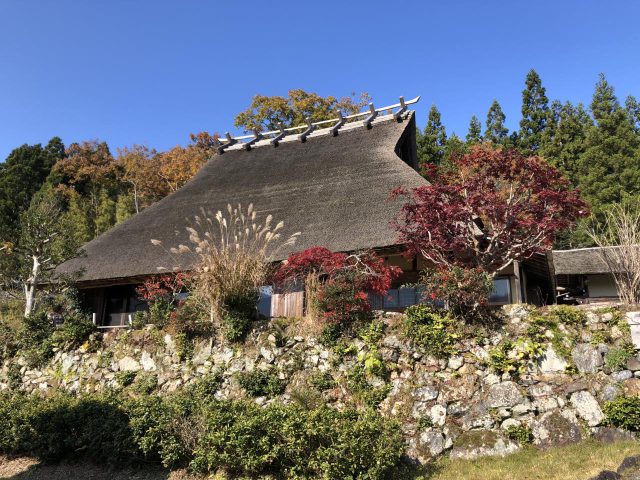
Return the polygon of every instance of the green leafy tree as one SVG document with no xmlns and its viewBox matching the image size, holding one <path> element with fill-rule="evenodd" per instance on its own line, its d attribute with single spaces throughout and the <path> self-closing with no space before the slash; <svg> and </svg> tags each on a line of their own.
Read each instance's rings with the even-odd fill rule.
<svg viewBox="0 0 640 480">
<path fill-rule="evenodd" d="M 484 139 L 498 145 L 505 145 L 509 143 L 508 129 L 504 124 L 506 117 L 500 105 L 497 100 L 494 100 L 487 113 L 486 127 L 484 135 Z"/>
<path fill-rule="evenodd" d="M 90 201 L 76 192 L 72 192 L 69 197 L 67 210 L 65 214 L 65 221 L 69 229 L 69 233 L 72 240 L 76 245 L 81 245 L 91 240 L 94 235 L 95 228 L 91 211 Z"/>
<path fill-rule="evenodd" d="M 339 99 L 332 96 L 323 97 L 315 93 L 305 91 L 301 89 L 293 89 L 288 92 L 288 97 L 257 95 L 253 97 L 251 104 L 245 111 L 241 112 L 235 117 L 234 124 L 248 132 L 256 129 L 260 131 L 277 130 L 281 122 L 286 127 L 304 125 L 308 116 L 313 121 L 328 120 L 337 116 L 336 110 L 340 110 L 343 114 L 347 115 L 359 112 L 370 100 L 368 93 L 361 93 L 358 99 L 354 95 Z"/>
<path fill-rule="evenodd" d="M 101 189 L 98 198 L 95 221 L 95 234 L 100 235 L 108 230 L 116 224 L 116 202 L 110 196 L 106 189 Z"/>
<path fill-rule="evenodd" d="M 427 123 L 422 134 L 417 137 L 417 151 L 421 172 L 424 173 L 425 169 L 428 165 L 438 165 L 442 163 L 445 157 L 447 138 L 445 127 L 442 125 L 440 113 L 435 105 L 432 105 L 429 111 Z"/>
<path fill-rule="evenodd" d="M 482 127 L 481 123 L 477 117 L 473 115 L 470 121 L 468 132 L 465 138 L 467 144 L 471 145 L 474 144 L 482 142 Z"/>
<path fill-rule="evenodd" d="M 115 206 L 115 219 L 116 225 L 124 221 L 136 213 L 136 208 L 134 198 L 132 194 L 122 194 L 118 196 Z"/>
<path fill-rule="evenodd" d="M 546 90 L 543 86 L 540 78 L 536 71 L 531 69 L 526 77 L 525 88 L 522 92 L 522 118 L 520 122 L 520 130 L 518 136 L 518 142 L 520 147 L 526 150 L 536 152 L 539 148 L 542 142 L 542 138 L 549 118 L 549 103 L 546 94 Z"/>
<path fill-rule="evenodd" d="M 34 196 L 30 206 L 20 217 L 20 233 L 15 242 L 5 242 L 0 248 L 0 280 L 3 291 L 14 292 L 20 287 L 24 295 L 25 305 L 24 316 L 29 316 L 35 308 L 38 286 L 48 279 L 56 266 L 74 254 L 77 247 L 69 236 L 69 230 L 65 223 L 60 198 L 49 188 L 45 188 Z"/>
<path fill-rule="evenodd" d="M 31 145 L 24 145 L 13 150 L 9 155 L 4 163 L 0 164 L 0 240 L 8 240 L 18 235 L 20 214 L 28 208 L 33 196 L 42 186 L 54 165 L 64 157 L 64 146 L 58 137 L 53 137 L 44 148 L 41 144 Z"/>
</svg>

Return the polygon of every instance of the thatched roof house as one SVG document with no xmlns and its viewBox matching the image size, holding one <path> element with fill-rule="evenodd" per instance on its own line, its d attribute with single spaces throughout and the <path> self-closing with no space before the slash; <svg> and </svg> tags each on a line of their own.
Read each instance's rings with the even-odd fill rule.
<svg viewBox="0 0 640 480">
<path fill-rule="evenodd" d="M 124 326 L 132 313 L 143 307 L 137 298 L 133 287 L 147 277 L 161 272 L 160 268 L 189 271 L 194 256 L 169 254 L 169 248 L 189 243 L 186 227 L 199 211 L 224 211 L 229 204 L 247 206 L 252 203 L 260 216 L 273 215 L 275 222 L 283 220 L 282 238 L 301 231 L 296 244 L 276 252 L 271 258 L 276 261 L 286 258 L 289 253 L 315 246 L 323 246 L 333 251 L 351 252 L 366 249 L 375 249 L 383 254 L 387 262 L 401 266 L 405 273 L 398 283 L 415 282 L 423 265 L 419 260 L 410 261 L 400 255 L 401 247 L 391 223 L 400 210 L 402 200 L 389 197 L 396 187 L 412 188 L 428 184 L 417 172 L 415 113 L 403 109 L 400 113 L 377 116 L 367 128 L 362 121 L 345 124 L 335 136 L 330 128 L 312 132 L 303 143 L 296 134 L 284 137 L 276 147 L 268 139 L 257 141 L 249 148 L 241 144 L 230 146 L 223 154 L 213 156 L 184 187 L 85 245 L 84 254 L 61 265 L 57 273 L 77 276 L 77 284 L 85 296 L 85 304 L 95 312 L 96 323 L 105 327 Z M 550 277 L 545 263 L 532 261 L 528 268 L 516 262 L 495 279 L 494 303 L 509 303 L 523 300 L 540 303 L 553 294 L 545 283 Z M 421 301 L 421 295 L 415 288 L 396 288 L 373 306 L 388 309 L 401 308 Z M 276 315 L 300 315 L 303 303 L 301 299 L 273 307 L 279 300 L 269 299 L 264 311 Z M 161 241 L 164 248 L 152 245 L 151 239 Z"/>
<path fill-rule="evenodd" d="M 592 302 L 601 300 L 606 301 L 618 299 L 618 294 L 614 279 L 605 259 L 606 251 L 617 247 L 593 247 L 568 250 L 556 250 L 552 251 L 553 264 L 557 285 L 564 288 L 574 290 L 584 290 L 586 297 Z"/>
<path fill-rule="evenodd" d="M 203 208 L 208 211 L 225 210 L 228 204 L 246 207 L 252 203 L 260 216 L 272 214 L 275 221 L 284 221 L 283 238 L 295 232 L 302 232 L 295 245 L 280 250 L 273 257 L 274 261 L 284 259 L 289 253 L 315 246 L 323 246 L 334 251 L 354 251 L 371 248 L 389 251 L 397 244 L 397 234 L 389 224 L 401 208 L 401 199 L 390 199 L 390 192 L 398 186 L 410 188 L 425 185 L 426 181 L 417 172 L 415 113 L 408 111 L 396 118 L 392 115 L 379 115 L 367 129 L 359 122 L 344 125 L 336 137 L 328 129 L 315 131 L 303 143 L 294 136 L 283 139 L 276 148 L 267 141 L 257 143 L 249 150 L 238 146 L 211 158 L 194 178 L 179 190 L 83 246 L 84 255 L 67 261 L 58 268 L 58 274 L 77 275 L 77 285 L 86 295 L 88 304 L 96 312 L 97 322 L 111 325 L 122 322 L 119 314 L 125 315 L 139 308 L 132 285 L 140 283 L 143 278 L 160 272 L 159 268 L 188 270 L 193 257 L 188 255 L 181 258 L 168 252 L 169 247 L 189 243 L 186 228 L 193 217 Z M 160 240 L 165 248 L 152 245 L 151 239 Z M 396 261 L 407 263 L 398 256 Z"/>
<path fill-rule="evenodd" d="M 135 278 L 159 273 L 159 267 L 189 269 L 190 255 L 177 265 L 175 256 L 151 244 L 151 239 L 158 239 L 167 247 L 188 244 L 187 219 L 200 214 L 201 208 L 212 211 L 226 210 L 228 204 L 246 207 L 252 203 L 260 216 L 273 215 L 275 221 L 284 221 L 283 238 L 297 231 L 302 233 L 295 245 L 277 252 L 274 260 L 284 259 L 289 253 L 313 246 L 322 245 L 334 251 L 351 251 L 392 246 L 397 243 L 397 235 L 389 224 L 400 209 L 400 200 L 389 199 L 390 193 L 397 186 L 416 187 L 427 183 L 416 171 L 415 121 L 413 113 L 408 113 L 402 122 L 397 122 L 391 116 L 381 117 L 368 130 L 359 124 L 351 128 L 346 127 L 335 137 L 322 132 L 310 135 L 305 143 L 296 140 L 281 143 L 277 148 L 268 145 L 255 147 L 248 151 L 242 148 L 213 156 L 193 179 L 182 188 L 83 246 L 86 255 L 67 261 L 58 268 L 59 273 L 69 274 L 79 272 L 78 284 L 83 287 L 129 283 Z"/>
</svg>

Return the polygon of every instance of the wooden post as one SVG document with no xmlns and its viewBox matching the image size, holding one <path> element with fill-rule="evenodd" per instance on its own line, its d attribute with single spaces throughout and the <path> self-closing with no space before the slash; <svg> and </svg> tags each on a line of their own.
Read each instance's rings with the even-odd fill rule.
<svg viewBox="0 0 640 480">
<path fill-rule="evenodd" d="M 522 303 L 522 291 L 521 287 L 520 268 L 520 262 L 514 260 L 513 264 L 515 284 L 515 291 L 512 299 L 514 303 L 518 304 Z"/>
</svg>

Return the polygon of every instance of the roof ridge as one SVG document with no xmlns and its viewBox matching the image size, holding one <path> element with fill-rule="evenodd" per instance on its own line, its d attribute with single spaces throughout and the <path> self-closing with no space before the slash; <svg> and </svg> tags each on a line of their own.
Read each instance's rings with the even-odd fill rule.
<svg viewBox="0 0 640 480">
<path fill-rule="evenodd" d="M 340 130 L 351 130 L 358 127 L 372 128 L 375 124 L 393 119 L 399 122 L 407 118 L 409 113 L 408 106 L 416 103 L 420 100 L 420 96 L 407 101 L 400 95 L 399 103 L 375 109 L 373 103 L 369 103 L 369 108 L 365 111 L 345 116 L 338 110 L 337 118 L 315 122 L 311 122 L 308 116 L 306 124 L 286 128 L 280 123 L 280 129 L 260 133 L 256 128 L 252 135 L 248 135 L 233 137 L 226 131 L 224 139 L 219 140 L 218 153 L 221 154 L 228 150 L 244 149 L 248 151 L 254 148 L 269 145 L 276 147 L 281 143 L 289 143 L 295 140 L 304 142 L 309 138 L 326 135 L 330 133 L 334 136 L 338 135 Z M 355 120 L 364 117 L 362 122 Z M 384 112 L 389 112 L 385 115 L 378 116 Z M 298 131 L 302 131 L 296 135 L 292 134 Z M 318 129 L 321 125 L 324 128 Z M 396 112 L 392 111 L 397 108 Z"/>
<path fill-rule="evenodd" d="M 614 245 L 607 245 L 609 246 L 605 246 L 601 247 L 600 246 L 592 247 L 583 247 L 571 249 L 559 250 L 552 250 L 552 253 L 575 252 L 577 251 L 596 250 L 608 248 L 615 248 L 620 246 Z"/>
</svg>

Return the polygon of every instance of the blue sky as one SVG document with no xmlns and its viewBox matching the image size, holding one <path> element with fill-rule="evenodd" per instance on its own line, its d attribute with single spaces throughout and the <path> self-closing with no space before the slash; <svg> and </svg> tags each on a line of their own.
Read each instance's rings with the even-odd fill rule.
<svg viewBox="0 0 640 480">
<path fill-rule="evenodd" d="M 93 138 L 105 139 L 113 149 L 139 142 L 162 150 L 188 142 L 189 132 L 232 130 L 233 116 L 247 106 L 253 94 L 284 95 L 291 87 L 340 96 L 354 92 L 369 91 L 377 106 L 395 102 L 398 95 L 423 97 L 417 108 L 421 127 L 432 102 L 438 106 L 448 131 L 464 135 L 472 114 L 483 119 L 492 100 L 497 98 L 505 111 L 509 128 L 517 128 L 524 77 L 531 67 L 538 71 L 550 97 L 588 103 L 599 72 L 605 72 L 620 98 L 632 93 L 640 97 L 640 2 L 588 0 L 525 1 L 410 1 L 230 2 L 195 0 L 0 0 L 0 159 L 4 159 L 11 149 L 21 144 L 44 142 L 56 134 L 66 143 Z"/>
</svg>

